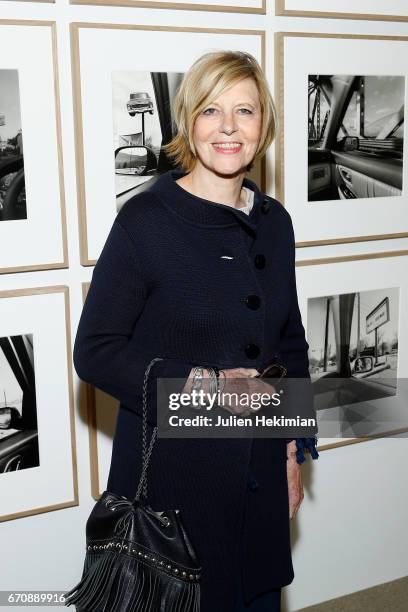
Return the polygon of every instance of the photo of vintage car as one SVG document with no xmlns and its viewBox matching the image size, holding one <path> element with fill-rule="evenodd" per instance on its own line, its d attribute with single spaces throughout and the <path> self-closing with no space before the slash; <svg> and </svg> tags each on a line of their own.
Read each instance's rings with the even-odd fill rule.
<svg viewBox="0 0 408 612">
<path fill-rule="evenodd" d="M 126 107 L 130 116 L 133 117 L 138 113 L 148 112 L 152 115 L 154 111 L 153 108 L 153 103 L 150 96 L 148 92 L 130 92 L 128 103 L 127 101 Z"/>
<path fill-rule="evenodd" d="M 113 138 L 116 200 L 116 207 L 118 212 L 126 201 L 149 186 L 158 176 L 172 167 L 172 161 L 165 154 L 162 147 L 172 139 L 174 129 L 171 112 L 171 102 L 182 79 L 183 73 L 164 73 L 141 71 L 113 71 L 112 77 Z"/>
</svg>

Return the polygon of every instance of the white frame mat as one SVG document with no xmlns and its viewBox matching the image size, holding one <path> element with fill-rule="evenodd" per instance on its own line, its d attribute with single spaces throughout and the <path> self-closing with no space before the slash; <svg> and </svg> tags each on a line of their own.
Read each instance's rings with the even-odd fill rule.
<svg viewBox="0 0 408 612">
<path fill-rule="evenodd" d="M 93 265 L 99 256 L 116 215 L 114 163 L 113 156 L 112 103 L 112 88 L 111 75 L 113 70 L 143 70 L 165 72 L 185 72 L 196 59 L 205 52 L 220 49 L 246 50 L 255 56 L 260 64 L 264 66 L 264 32 L 256 30 L 226 30 L 156 26 L 139 26 L 106 24 L 74 23 L 71 28 L 73 59 L 75 115 L 76 125 L 77 175 L 80 228 L 81 265 Z M 149 45 L 153 53 L 148 57 L 134 52 L 135 45 Z M 95 91 L 98 91 L 98 105 L 95 105 Z M 166 49 L 164 56 L 161 49 Z"/>
<path fill-rule="evenodd" d="M 33 334 L 33 345 L 39 451 L 39 466 L 7 472 L 0 474 L 1 522 L 21 517 L 78 505 L 78 492 L 72 376 L 69 305 L 69 291 L 67 286 L 53 286 L 0 292 L 0 333 L 2 337 L 25 334 Z"/>
<path fill-rule="evenodd" d="M 291 16 L 323 18 L 359 19 L 370 20 L 399 21 L 408 21 L 406 0 L 331 0 L 330 5 L 324 0 L 275 0 L 275 14 L 278 16 Z M 329 5 L 331 10 L 327 11 Z"/>
<path fill-rule="evenodd" d="M 394 287 L 399 287 L 399 318 L 397 327 L 399 340 L 398 349 L 398 364 L 396 378 L 401 379 L 408 379 L 408 344 L 403 342 L 408 336 L 408 320 L 406 316 L 408 309 L 408 281 L 406 272 L 408 264 L 408 256 L 400 256 L 369 259 L 308 266 L 297 266 L 296 271 L 298 298 L 304 327 L 308 338 L 308 299 L 317 297 L 335 295 Z M 370 440 L 378 437 L 382 437 L 396 433 L 395 428 L 388 431 L 377 432 L 371 437 L 337 438 L 319 438 L 318 450 L 322 450 Z M 385 399 L 372 400 L 370 405 L 380 408 L 379 402 L 386 402 L 390 409 L 398 409 L 399 401 L 395 395 Z M 398 428 L 399 433 L 408 431 L 408 408 L 406 414 L 407 428 Z M 397 410 L 398 422 L 400 422 L 400 412 Z M 327 410 L 337 410 L 331 408 Z M 320 409 L 318 412 L 318 422 Z"/>
<path fill-rule="evenodd" d="M 279 32 L 275 34 L 276 66 L 276 99 L 280 124 L 280 132 L 276 141 L 276 196 L 285 206 L 292 217 L 298 247 L 303 247 L 408 237 L 408 160 L 406 140 L 406 123 L 404 125 L 403 182 L 402 195 L 380 197 L 308 202 L 308 147 L 307 143 L 308 107 L 308 74 L 393 75 L 405 76 L 405 102 L 408 94 L 408 37 Z"/>
<path fill-rule="evenodd" d="M 62 154 L 55 22 L 41 21 L 22 21 L 0 20 L 0 69 L 18 69 L 24 158 L 24 168 L 27 208 L 27 219 L 0 221 L 0 242 L 2 246 L 0 265 L 0 273 L 5 273 L 68 267 L 68 263 Z M 44 227 L 47 227 L 47 239 L 44 241 Z"/>
<path fill-rule="evenodd" d="M 70 4 L 106 5 L 110 5 L 146 8 L 171 9 L 230 12 L 233 13 L 247 13 L 266 14 L 266 0 L 236 0 L 232 3 L 228 4 L 223 0 L 207 0 L 203 2 L 192 0 L 185 0 L 181 2 L 173 2 L 173 0 L 70 0 Z"/>
</svg>

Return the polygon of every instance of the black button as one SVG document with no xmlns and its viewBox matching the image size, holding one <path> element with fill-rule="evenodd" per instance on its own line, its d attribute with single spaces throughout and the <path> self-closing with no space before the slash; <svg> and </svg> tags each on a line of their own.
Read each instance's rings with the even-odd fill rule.
<svg viewBox="0 0 408 612">
<path fill-rule="evenodd" d="M 254 476 L 250 475 L 247 482 L 248 488 L 253 491 L 255 491 L 259 486 L 258 482 Z"/>
<path fill-rule="evenodd" d="M 264 255 L 262 254 L 257 254 L 254 259 L 255 268 L 262 269 L 265 267 L 266 263 L 266 259 Z"/>
<path fill-rule="evenodd" d="M 250 295 L 249 295 L 245 298 L 245 302 L 248 308 L 255 310 L 259 308 L 261 303 L 261 301 L 260 297 L 254 294 Z"/>
<path fill-rule="evenodd" d="M 266 214 L 267 213 L 269 212 L 270 206 L 270 202 L 266 199 L 265 199 L 262 204 L 261 207 L 262 212 Z"/>
<path fill-rule="evenodd" d="M 260 349 L 256 344 L 250 343 L 245 348 L 245 353 L 247 357 L 251 359 L 255 359 L 259 354 L 260 353 Z"/>
</svg>

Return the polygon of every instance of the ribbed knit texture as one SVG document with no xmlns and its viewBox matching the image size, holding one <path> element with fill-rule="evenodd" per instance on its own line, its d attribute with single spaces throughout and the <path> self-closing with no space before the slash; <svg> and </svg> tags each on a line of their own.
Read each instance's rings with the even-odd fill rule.
<svg viewBox="0 0 408 612">
<path fill-rule="evenodd" d="M 303 463 L 306 459 L 304 452 L 306 448 L 310 453 L 313 459 L 316 459 L 320 456 L 316 449 L 317 441 L 317 436 L 313 437 L 307 438 L 296 438 L 296 459 L 299 464 Z M 247 194 L 247 199 L 245 207 L 240 207 L 240 211 L 249 214 L 252 209 L 254 202 L 254 192 L 246 186 L 245 190 Z M 286 442 L 290 442 L 295 438 L 286 438 Z"/>
<path fill-rule="evenodd" d="M 266 197 L 251 180 L 245 179 L 244 185 L 254 191 L 254 204 L 249 214 L 229 206 L 193 196 L 175 182 L 184 172 L 172 170 L 159 177 L 151 187 L 128 201 L 118 214 L 96 265 L 79 324 L 74 347 L 74 364 L 79 377 L 121 400 L 113 445 L 111 466 L 107 488 L 120 495 L 134 496 L 141 469 L 141 420 L 143 375 L 152 358 L 163 357 L 152 368 L 148 386 L 149 424 L 155 425 L 156 377 L 179 378 L 181 387 L 194 365 L 215 365 L 221 368 L 252 367 L 260 371 L 279 358 L 292 377 L 309 377 L 306 339 L 297 301 L 294 261 L 295 255 L 293 228 L 289 214 L 278 201 Z M 202 565 L 202 612 L 232 612 L 236 577 L 241 570 L 245 595 L 248 600 L 270 588 L 289 584 L 293 578 L 290 545 L 286 472 L 286 442 L 281 439 L 159 439 L 154 446 L 148 478 L 148 500 L 154 509 L 178 508 Z M 259 309 L 249 309 L 246 299 L 250 294 L 260 297 Z M 253 474 L 260 484 L 256 491 L 247 491 L 248 474 Z M 265 256 L 266 266 L 259 265 L 260 255 Z"/>
</svg>

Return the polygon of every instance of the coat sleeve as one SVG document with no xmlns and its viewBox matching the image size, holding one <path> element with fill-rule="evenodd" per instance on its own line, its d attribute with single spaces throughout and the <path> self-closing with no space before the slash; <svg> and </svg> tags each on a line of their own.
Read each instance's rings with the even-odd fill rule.
<svg viewBox="0 0 408 612">
<path fill-rule="evenodd" d="M 282 363 L 288 370 L 287 376 L 293 378 L 304 378 L 309 380 L 307 392 L 308 397 L 307 401 L 313 402 L 313 394 L 309 369 L 309 364 L 308 353 L 309 345 L 306 340 L 305 333 L 298 302 L 295 265 L 295 240 L 293 226 L 290 216 L 288 214 L 289 226 L 289 237 L 290 243 L 289 247 L 290 281 L 291 291 L 290 310 L 288 318 L 281 332 L 279 353 L 281 357 Z M 319 455 L 316 449 L 317 440 L 317 436 L 306 438 L 296 438 L 296 444 L 297 450 L 296 455 L 298 464 L 305 462 L 304 450 L 308 449 L 313 459 L 317 459 Z M 290 442 L 295 438 L 287 438 L 286 442 Z M 303 395 L 301 401 L 305 401 Z"/>
<path fill-rule="evenodd" d="M 75 370 L 80 378 L 116 398 L 128 409 L 142 415 L 142 392 L 145 372 L 151 360 L 162 355 L 154 355 L 145 347 L 136 347 L 131 341 L 133 330 L 146 304 L 148 290 L 137 253 L 131 238 L 120 222 L 116 219 L 113 224 L 103 249 L 94 269 L 91 283 L 84 304 L 75 339 L 73 354 Z M 157 425 L 156 410 L 156 378 L 183 378 L 183 383 L 177 391 L 181 390 L 194 364 L 171 358 L 164 358 L 152 365 L 148 377 L 147 390 L 148 422 L 152 425 Z"/>
</svg>

